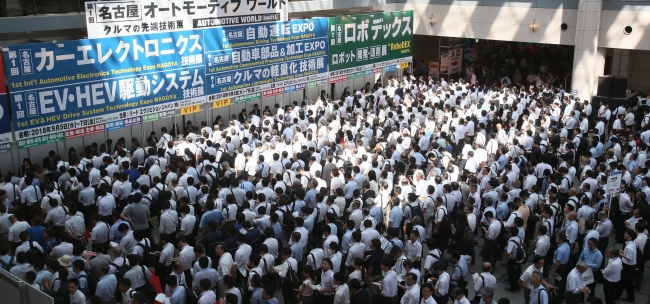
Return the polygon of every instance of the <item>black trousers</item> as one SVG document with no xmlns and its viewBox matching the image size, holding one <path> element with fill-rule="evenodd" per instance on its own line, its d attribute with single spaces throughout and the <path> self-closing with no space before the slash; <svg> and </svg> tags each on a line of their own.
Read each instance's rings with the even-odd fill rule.
<svg viewBox="0 0 650 304">
<path fill-rule="evenodd" d="M 634 287 L 634 277 L 636 265 L 630 265 L 623 263 L 623 268 L 621 274 L 621 278 L 620 285 L 618 291 L 618 296 L 620 297 L 625 289 L 627 292 L 627 298 L 631 300 L 635 300 Z"/>
<path fill-rule="evenodd" d="M 579 304 L 583 302 L 583 298 L 584 294 L 583 293 L 575 294 L 572 293 L 567 291 L 565 296 L 566 302 L 566 304 Z"/>
<path fill-rule="evenodd" d="M 497 250 L 498 241 L 496 240 L 489 240 L 486 238 L 483 246 L 480 253 L 479 254 L 483 257 L 483 261 L 488 262 L 490 262 L 494 269 L 496 265 L 496 254 L 500 254 Z"/>
<path fill-rule="evenodd" d="M 293 304 L 299 303 L 297 301 L 296 293 L 293 290 L 293 286 L 290 284 L 283 284 L 282 287 L 282 294 L 284 301 L 284 303 Z M 334 296 L 331 296 L 332 302 L 328 303 L 333 303 Z"/>
<path fill-rule="evenodd" d="M 166 285 L 165 281 L 167 277 L 171 274 L 173 264 L 168 265 L 170 266 L 165 266 L 157 262 L 155 268 L 156 274 L 158 277 L 160 281 L 161 286 L 165 286 Z"/>
<path fill-rule="evenodd" d="M 517 263 L 514 259 L 509 259 L 507 263 L 507 273 L 509 281 L 510 287 L 510 289 L 514 290 L 518 288 L 519 288 L 518 281 L 519 278 L 521 274 L 521 265 Z"/>
<path fill-rule="evenodd" d="M 604 258 L 606 256 L 606 252 L 609 244 L 609 237 L 610 236 L 606 237 L 599 238 L 599 242 L 597 247 L 598 249 L 601 253 Z M 605 260 L 603 257 L 601 264 L 601 269 L 604 269 L 605 265 Z"/>
<path fill-rule="evenodd" d="M 604 292 L 605 304 L 615 304 L 615 299 L 618 299 L 617 294 L 618 296 L 618 292 L 619 282 L 611 282 L 605 279 L 603 279 L 603 288 Z"/>
<path fill-rule="evenodd" d="M 641 255 L 637 254 L 637 265 L 636 263 L 637 268 L 635 278 L 635 286 L 640 286 L 640 285 L 643 280 L 644 271 L 645 265 L 646 260 Z"/>
<path fill-rule="evenodd" d="M 441 304 L 446 304 L 449 300 L 449 296 L 448 294 L 443 296 L 439 296 L 434 292 L 432 295 L 432 296 L 436 302 L 436 303 Z"/>
<path fill-rule="evenodd" d="M 193 286 L 193 277 L 191 273 L 191 269 L 188 269 L 184 271 L 185 278 L 187 286 Z"/>
<path fill-rule="evenodd" d="M 556 273 L 561 277 L 564 278 L 562 281 L 555 280 L 554 285 L 559 288 L 558 296 L 559 296 L 561 301 L 565 296 L 566 288 L 566 279 L 570 270 L 569 265 L 569 263 L 565 264 L 561 264 L 558 268 Z"/>
</svg>

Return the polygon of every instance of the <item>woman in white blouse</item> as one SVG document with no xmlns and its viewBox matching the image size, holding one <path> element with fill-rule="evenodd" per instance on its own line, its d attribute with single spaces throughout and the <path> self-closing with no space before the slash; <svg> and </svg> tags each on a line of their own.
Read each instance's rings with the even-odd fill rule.
<svg viewBox="0 0 650 304">
<path fill-rule="evenodd" d="M 364 260 L 360 257 L 356 257 L 353 261 L 353 266 L 355 270 L 349 274 L 348 282 L 353 279 L 357 279 L 361 282 L 361 286 L 364 286 L 364 282 L 365 272 L 366 272 L 363 266 L 364 262 Z"/>
</svg>

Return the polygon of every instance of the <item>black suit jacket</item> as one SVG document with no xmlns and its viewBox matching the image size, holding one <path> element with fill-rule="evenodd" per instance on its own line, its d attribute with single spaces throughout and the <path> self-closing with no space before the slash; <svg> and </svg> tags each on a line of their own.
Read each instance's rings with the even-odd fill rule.
<svg viewBox="0 0 650 304">
<path fill-rule="evenodd" d="M 43 159 L 43 169 L 47 169 L 46 170 L 52 165 L 52 160 L 48 157 L 47 157 Z"/>
<path fill-rule="evenodd" d="M 362 288 L 355 296 L 350 299 L 351 304 L 352 303 L 357 303 L 361 304 L 362 303 L 370 303 L 372 302 L 370 294 L 367 288 Z"/>
</svg>

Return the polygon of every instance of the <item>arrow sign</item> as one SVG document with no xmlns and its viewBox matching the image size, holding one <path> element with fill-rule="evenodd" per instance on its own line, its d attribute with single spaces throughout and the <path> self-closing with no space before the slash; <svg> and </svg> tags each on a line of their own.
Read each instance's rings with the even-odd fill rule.
<svg viewBox="0 0 650 304">
<path fill-rule="evenodd" d="M 453 66 L 457 66 L 458 65 L 458 61 L 454 61 L 454 63 L 453 61 L 451 65 Z"/>
</svg>

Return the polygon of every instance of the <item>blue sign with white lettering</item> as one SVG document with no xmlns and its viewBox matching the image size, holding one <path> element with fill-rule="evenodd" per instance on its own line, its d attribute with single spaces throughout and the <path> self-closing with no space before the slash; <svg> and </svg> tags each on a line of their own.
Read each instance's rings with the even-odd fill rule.
<svg viewBox="0 0 650 304">
<path fill-rule="evenodd" d="M 4 53 L 14 121 L 18 139 L 67 130 L 179 107 L 189 103 L 205 103 L 205 72 L 203 30 L 156 34 L 47 43 L 30 44 L 10 47 Z"/>
<path fill-rule="evenodd" d="M 206 75 L 207 92 L 211 98 L 231 97 L 259 91 L 266 87 L 271 88 L 276 85 L 281 87 L 284 80 L 288 86 L 297 79 L 327 72 L 328 22 L 327 18 L 316 18 L 303 20 L 294 20 L 287 22 L 276 22 L 251 25 L 205 29 Z"/>
</svg>

